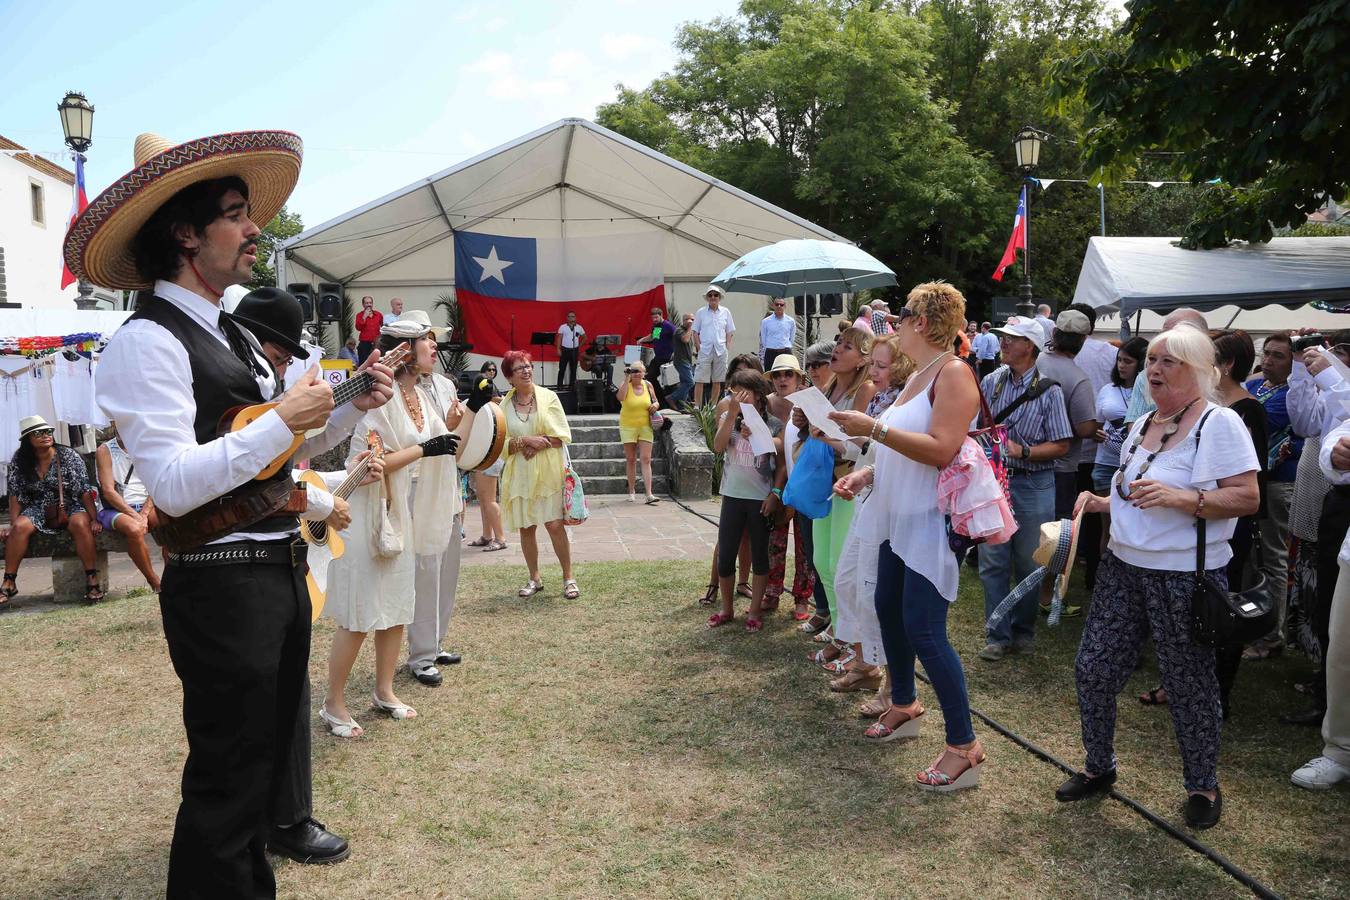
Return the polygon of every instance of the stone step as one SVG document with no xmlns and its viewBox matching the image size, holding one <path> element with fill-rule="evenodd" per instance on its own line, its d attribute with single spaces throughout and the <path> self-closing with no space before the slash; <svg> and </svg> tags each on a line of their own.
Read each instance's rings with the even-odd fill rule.
<svg viewBox="0 0 1350 900">
<path fill-rule="evenodd" d="M 569 422 L 573 442 L 577 443 L 598 442 L 607 442 L 618 443 L 620 439 L 620 434 L 617 422 L 602 424 L 579 425 L 574 422 Z"/>
<path fill-rule="evenodd" d="M 605 495 L 627 495 L 627 483 L 626 476 L 601 476 L 591 478 L 583 477 L 583 487 L 587 497 Z M 655 495 L 665 499 L 668 490 L 667 483 L 667 477 L 663 475 L 658 476 L 654 475 L 653 480 L 655 484 L 654 491 Z M 636 485 L 637 493 L 641 496 L 643 489 L 641 475 L 639 474 Z"/>
<path fill-rule="evenodd" d="M 592 459 L 624 459 L 623 445 L 619 443 L 617 437 L 612 441 L 590 442 L 575 442 L 568 445 L 569 453 L 573 460 Z M 658 442 L 653 445 L 653 459 L 662 458 L 661 446 Z"/>
<path fill-rule="evenodd" d="M 621 457 L 602 459 L 573 459 L 573 466 L 583 478 L 589 478 L 595 476 L 626 476 L 626 460 Z M 652 463 L 653 476 L 666 476 L 668 469 L 668 460 L 653 458 Z"/>
</svg>

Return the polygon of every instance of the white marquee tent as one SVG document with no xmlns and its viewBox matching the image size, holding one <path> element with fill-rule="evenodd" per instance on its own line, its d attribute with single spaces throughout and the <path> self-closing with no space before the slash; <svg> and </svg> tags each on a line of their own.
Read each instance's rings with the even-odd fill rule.
<svg viewBox="0 0 1350 900">
<path fill-rule="evenodd" d="M 845 240 L 828 230 L 589 121 L 569 117 L 416 182 L 283 242 L 278 249 L 278 283 L 331 281 L 343 284 L 349 293 L 370 294 L 384 310 L 390 297 L 401 296 L 411 308 L 427 308 L 454 283 L 454 231 L 480 231 L 517 237 L 592 237 L 643 230 L 664 232 L 664 276 L 667 297 L 683 311 L 695 310 L 707 281 L 747 251 L 786 238 L 808 237 Z M 764 315 L 764 297 L 747 295 L 727 298 L 743 335 L 736 348 L 754 349 L 758 320 Z"/>
</svg>

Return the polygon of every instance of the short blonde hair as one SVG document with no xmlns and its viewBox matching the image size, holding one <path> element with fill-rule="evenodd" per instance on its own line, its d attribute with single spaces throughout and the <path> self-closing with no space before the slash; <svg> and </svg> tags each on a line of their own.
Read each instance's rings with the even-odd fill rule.
<svg viewBox="0 0 1350 900">
<path fill-rule="evenodd" d="M 885 347 L 891 352 L 892 360 L 889 375 L 889 387 L 895 388 L 902 387 L 915 370 L 915 365 L 912 359 L 900 350 L 898 336 L 892 333 L 876 337 L 873 342 L 871 351 L 874 356 L 878 348 Z"/>
<path fill-rule="evenodd" d="M 958 334 L 963 332 L 967 321 L 965 314 L 966 302 L 964 296 L 952 285 L 944 281 L 935 281 L 917 285 L 908 293 L 906 306 L 927 320 L 929 328 L 926 338 L 931 345 L 949 350 Z"/>
<path fill-rule="evenodd" d="M 836 340 L 836 344 L 846 341 L 853 345 L 863 357 L 863 364 L 846 384 L 846 389 L 849 394 L 855 393 L 868 379 L 868 365 L 874 340 L 874 336 L 871 332 L 860 327 L 850 326 L 842 331 Z M 826 393 L 830 394 L 842 383 L 837 372 L 833 373 L 828 383 Z"/>
<path fill-rule="evenodd" d="M 1188 323 L 1156 335 L 1148 344 L 1148 354 L 1152 355 L 1161 349 L 1187 366 L 1194 372 L 1203 400 L 1215 401 L 1220 374 L 1216 366 L 1216 353 L 1214 344 L 1208 335 Z"/>
</svg>

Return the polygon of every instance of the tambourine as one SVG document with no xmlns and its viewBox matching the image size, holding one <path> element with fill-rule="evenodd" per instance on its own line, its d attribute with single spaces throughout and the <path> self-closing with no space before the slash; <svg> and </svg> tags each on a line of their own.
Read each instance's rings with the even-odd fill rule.
<svg viewBox="0 0 1350 900">
<path fill-rule="evenodd" d="M 504 412 L 500 404 L 488 401 L 476 413 L 466 410 L 461 421 L 454 431 L 460 438 L 456 459 L 459 471 L 482 471 L 493 465 L 501 456 L 507 437 L 507 428 Z"/>
</svg>

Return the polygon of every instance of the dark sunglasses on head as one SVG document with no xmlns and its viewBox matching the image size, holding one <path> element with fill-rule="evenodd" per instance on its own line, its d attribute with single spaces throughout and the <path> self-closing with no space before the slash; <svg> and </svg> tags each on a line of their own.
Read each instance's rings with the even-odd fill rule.
<svg viewBox="0 0 1350 900">
<path fill-rule="evenodd" d="M 917 314 L 914 310 L 908 307 L 900 307 L 899 311 L 895 314 L 897 321 L 895 324 L 899 324 L 908 318 L 916 316 Z"/>
</svg>

